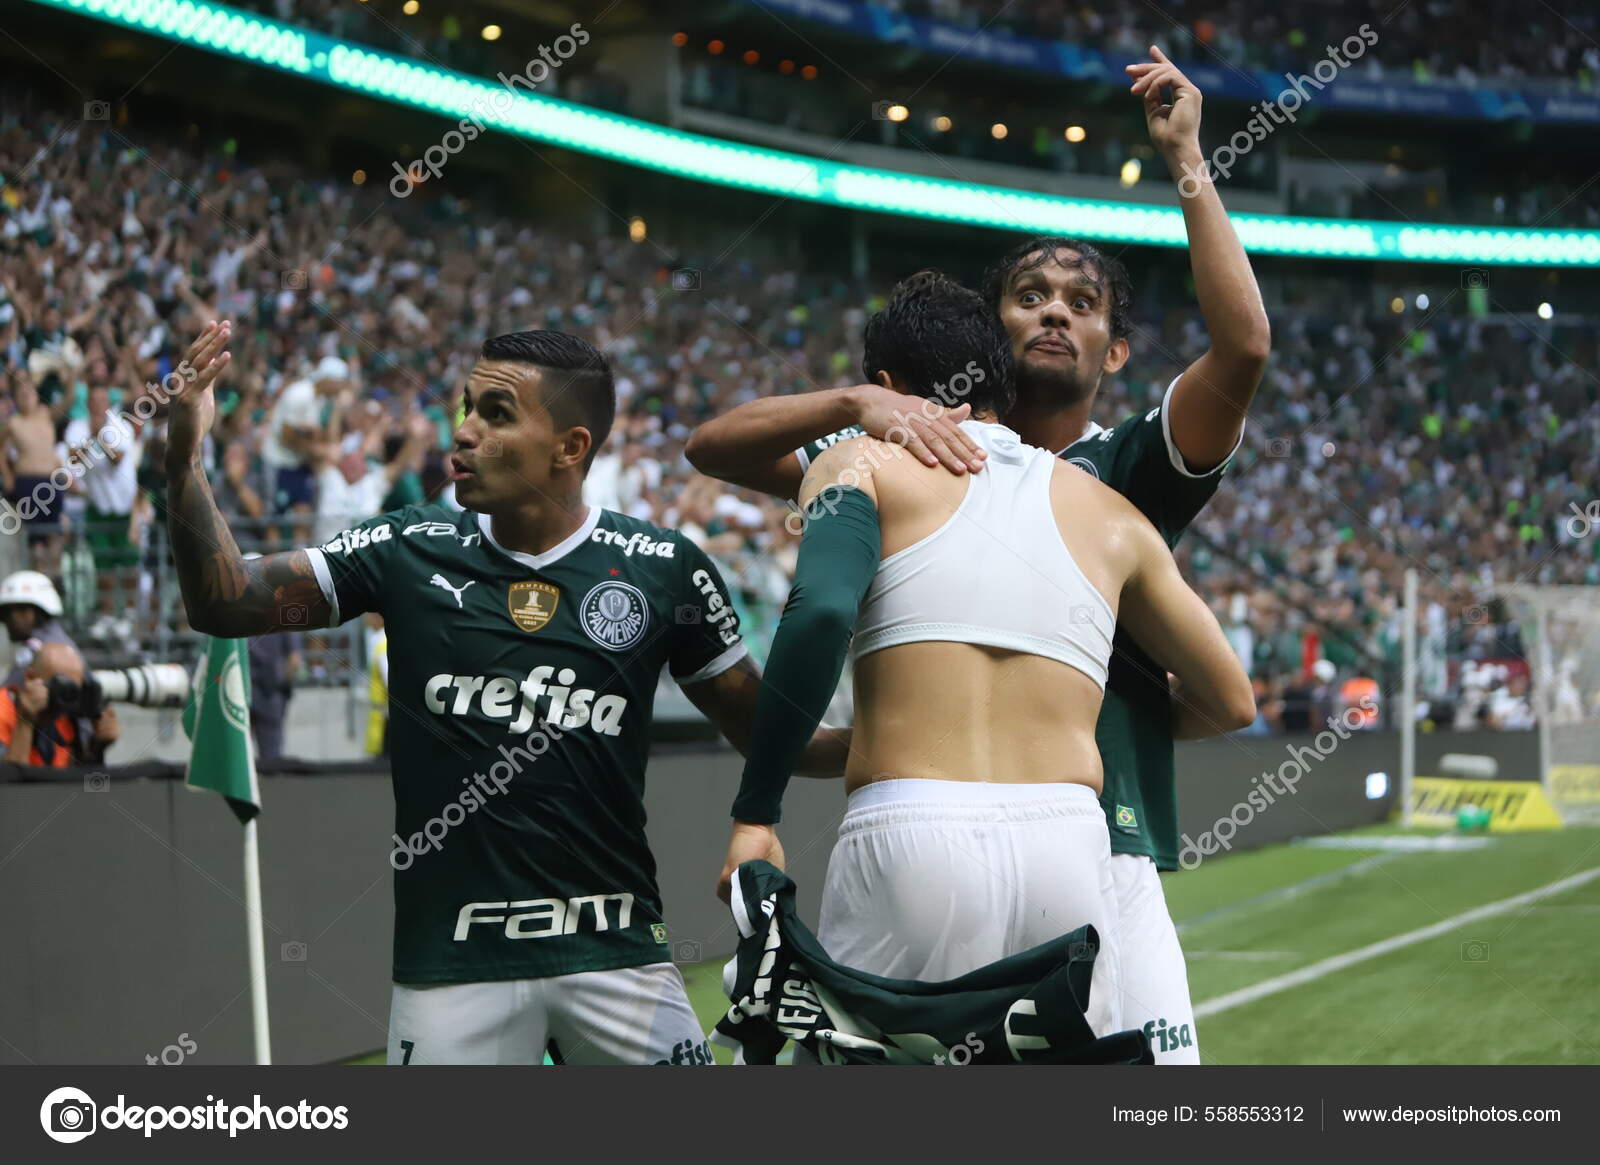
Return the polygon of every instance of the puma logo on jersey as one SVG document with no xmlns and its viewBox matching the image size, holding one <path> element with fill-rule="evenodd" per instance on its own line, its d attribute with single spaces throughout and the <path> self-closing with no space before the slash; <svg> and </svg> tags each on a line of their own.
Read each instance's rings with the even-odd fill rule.
<svg viewBox="0 0 1600 1165">
<path fill-rule="evenodd" d="M 591 537 L 592 541 L 619 547 L 627 557 L 631 557 L 636 552 L 642 555 L 670 558 L 675 557 L 675 544 L 668 540 L 655 540 L 643 531 L 637 531 L 627 537 L 618 532 L 596 528 Z"/>
<path fill-rule="evenodd" d="M 600 735 L 619 736 L 629 700 L 621 695 L 597 693 L 594 689 L 575 687 L 577 676 L 573 669 L 544 665 L 533 668 L 519 684 L 509 677 L 458 676 L 442 672 L 426 680 L 424 695 L 426 706 L 437 715 L 467 716 L 475 712 L 490 720 L 507 721 L 507 732 L 518 734 L 527 733 L 536 721 L 565 730 L 586 727 Z M 548 684 L 554 677 L 556 686 Z"/>
<path fill-rule="evenodd" d="M 459 587 L 452 586 L 441 574 L 435 572 L 429 580 L 431 584 L 450 591 L 455 598 L 459 609 L 463 608 L 463 595 L 465 590 L 477 580 L 469 580 Z"/>
</svg>

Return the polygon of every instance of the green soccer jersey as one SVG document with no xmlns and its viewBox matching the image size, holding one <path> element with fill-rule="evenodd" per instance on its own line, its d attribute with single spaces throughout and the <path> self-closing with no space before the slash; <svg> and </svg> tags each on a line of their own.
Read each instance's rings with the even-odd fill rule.
<svg viewBox="0 0 1600 1165">
<path fill-rule="evenodd" d="M 415 984 L 534 978 L 663 962 L 670 953 L 646 830 L 643 791 L 654 696 L 663 665 L 680 684 L 702 683 L 737 663 L 746 652 L 724 583 L 710 559 L 682 534 L 593 506 L 576 533 L 542 555 L 515 552 L 495 544 L 487 516 L 426 503 L 379 515 L 308 553 L 338 623 L 372 610 L 383 615 L 388 633 L 390 750 L 395 801 L 394 981 Z"/>
<path fill-rule="evenodd" d="M 1107 816 L 1113 852 L 1150 856 L 1162 870 L 1176 869 L 1179 845 L 1170 694 L 1166 672 L 1143 652 L 1118 625 L 1096 736 L 1105 774 L 1101 802 Z M 1130 417 L 1111 430 L 1095 425 L 1059 455 L 1125 495 L 1152 523 L 1171 547 L 1216 491 L 1229 459 L 1206 475 L 1189 472 L 1171 440 L 1167 414 L 1173 389 L 1170 385 L 1160 406 Z M 864 431 L 853 426 L 796 451 L 803 470 L 827 447 Z"/>
<path fill-rule="evenodd" d="M 1173 714 L 1166 670 L 1152 660 L 1119 625 L 1114 640 L 1105 693 L 1095 732 L 1105 774 L 1101 802 L 1107 816 L 1113 852 L 1150 856 L 1161 870 L 1176 869 L 1179 841 L 1172 729 Z M 1059 455 L 1123 494 L 1148 518 L 1171 548 L 1214 493 L 1230 457 L 1206 475 L 1190 473 L 1171 440 L 1168 418 L 1172 387 L 1160 406 L 1130 417 L 1109 431 L 1096 425 Z"/>
</svg>

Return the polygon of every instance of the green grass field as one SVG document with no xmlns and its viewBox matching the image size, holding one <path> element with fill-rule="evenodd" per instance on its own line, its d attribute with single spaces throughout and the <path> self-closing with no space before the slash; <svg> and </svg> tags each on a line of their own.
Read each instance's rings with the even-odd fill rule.
<svg viewBox="0 0 1600 1165">
<path fill-rule="evenodd" d="M 1377 827 L 1342 835 L 1342 842 L 1374 847 L 1342 849 L 1290 844 L 1210 859 L 1197 870 L 1165 875 L 1166 894 L 1186 952 L 1203 1061 L 1218 1064 L 1303 1063 L 1382 1064 L 1600 1063 L 1600 878 L 1497 915 L 1450 926 L 1437 935 L 1322 974 L 1309 981 L 1206 1016 L 1205 1003 L 1359 949 L 1443 923 L 1459 915 L 1600 868 L 1600 828 L 1491 836 L 1486 847 L 1472 850 L 1403 852 L 1388 848 L 1398 839 L 1434 839 L 1440 833 Z M 720 991 L 720 961 L 683 968 L 691 1000 L 708 1029 L 727 1005 Z"/>
<path fill-rule="evenodd" d="M 1600 878 L 1512 911 L 1450 928 L 1447 932 L 1197 1021 L 1204 1059 L 1216 1063 L 1600 1063 Z M 1196 871 L 1167 876 L 1166 893 L 1185 948 L 1195 1005 L 1340 954 L 1443 922 L 1457 915 L 1600 867 L 1600 829 L 1571 828 L 1548 832 L 1493 836 L 1487 849 L 1458 852 L 1401 853 L 1280 846 L 1207 863 Z M 1345 836 L 1352 840 L 1403 836 L 1397 829 L 1379 828 Z"/>
</svg>

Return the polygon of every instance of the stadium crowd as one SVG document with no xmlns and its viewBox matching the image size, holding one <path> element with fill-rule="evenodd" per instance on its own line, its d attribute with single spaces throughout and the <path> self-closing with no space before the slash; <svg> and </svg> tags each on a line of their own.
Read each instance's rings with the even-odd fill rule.
<svg viewBox="0 0 1600 1165">
<path fill-rule="evenodd" d="M 268 550 L 325 539 L 349 522 L 438 492 L 459 390 L 484 336 L 527 326 L 566 329 L 594 340 L 616 364 L 619 421 L 589 480 L 593 502 L 684 530 L 722 563 L 758 642 L 771 632 L 797 551 L 782 504 L 695 475 L 681 451 L 697 422 L 754 397 L 857 382 L 860 330 L 885 288 L 725 255 L 725 231 L 668 250 L 656 240 L 558 235 L 444 197 L 378 206 L 381 190 L 149 140 L 7 103 L 0 114 L 0 354 L 7 496 L 20 499 L 68 455 L 68 427 L 81 436 L 182 380 L 175 361 L 206 318 L 235 320 L 234 364 L 220 397 L 210 476 L 245 549 Z M 1420 566 L 1431 619 L 1457 657 L 1504 655 L 1510 636 L 1487 597 L 1498 581 L 1600 582 L 1600 531 L 1574 534 L 1568 507 L 1590 503 L 1600 472 L 1595 333 L 1577 328 L 1535 337 L 1522 324 L 1370 310 L 1352 287 L 1324 287 L 1290 305 L 1271 304 L 1275 351 L 1239 461 L 1180 549 L 1185 570 L 1210 599 L 1262 687 L 1263 729 L 1283 726 L 1330 684 L 1395 666 L 1402 570 Z M 115 463 L 88 458 L 84 482 L 26 530 L 38 567 L 62 579 L 80 644 L 142 643 L 153 620 L 182 616 L 156 602 L 131 613 L 104 580 L 122 570 L 146 593 L 164 553 L 160 411 Z M 1206 344 L 1196 311 L 1136 320 L 1131 364 L 1104 387 L 1096 416 L 1106 425 L 1156 403 L 1171 376 Z M 91 561 L 85 576 L 78 528 L 86 523 Z"/>
<path fill-rule="evenodd" d="M 1415 80 L 1447 79 L 1467 84 L 1535 78 L 1566 78 L 1592 90 L 1600 73 L 1600 50 L 1594 35 L 1600 22 L 1595 12 L 1533 12 L 1508 0 L 1426 0 L 1399 6 L 1377 0 L 1351 0 L 1334 5 L 1314 0 L 1166 0 L 1158 5 L 1136 0 L 1090 4 L 1075 0 L 874 0 L 880 7 L 970 27 L 1070 43 L 1112 53 L 1140 54 L 1149 43 L 1162 43 L 1177 60 L 1208 60 L 1237 67 L 1277 71 L 1302 68 L 1316 61 L 1365 23 L 1380 35 L 1370 57 L 1373 67 L 1407 70 Z M 1482 36 L 1483 27 L 1502 29 L 1509 35 Z"/>
<path fill-rule="evenodd" d="M 1209 61 L 1240 68 L 1280 71 L 1308 67 L 1367 23 L 1379 34 L 1363 65 L 1368 71 L 1401 70 L 1417 81 L 1444 79 L 1466 84 L 1560 78 L 1592 91 L 1600 74 L 1600 15 L 1589 8 L 1532 10 L 1511 0 L 1423 0 L 1398 7 L 1383 0 L 1357 0 L 1333 5 L 1317 0 L 1162 0 L 1114 0 L 1092 4 L 1074 0 L 866 0 L 872 7 L 970 28 L 1037 38 L 1141 59 L 1150 43 L 1162 44 L 1175 60 Z M 236 5 L 280 19 L 474 72 L 490 72 L 518 61 L 518 28 L 503 40 L 484 41 L 478 30 L 496 12 L 455 7 L 404 14 L 398 2 L 347 3 L 342 0 L 242 0 Z M 1484 26 L 1505 30 L 1506 35 L 1483 37 Z"/>
</svg>

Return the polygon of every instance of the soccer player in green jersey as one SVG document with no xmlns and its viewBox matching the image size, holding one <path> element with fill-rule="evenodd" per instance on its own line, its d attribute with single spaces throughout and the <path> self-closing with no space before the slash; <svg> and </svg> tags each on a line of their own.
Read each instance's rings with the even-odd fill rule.
<svg viewBox="0 0 1600 1165">
<path fill-rule="evenodd" d="M 1208 174 L 1199 143 L 1201 93 L 1159 50 L 1151 49 L 1152 61 L 1129 67 L 1133 93 L 1143 99 L 1150 135 L 1178 182 L 1198 300 L 1211 347 L 1172 381 L 1160 405 L 1106 430 L 1089 419 L 1102 378 L 1123 368 L 1129 356 L 1132 291 L 1123 265 L 1081 240 L 1048 236 L 1028 240 L 1001 257 L 987 274 L 983 293 L 1012 338 L 1017 374 L 1017 403 L 1004 419 L 1027 443 L 1050 449 L 1127 496 L 1173 546 L 1214 492 L 1243 435 L 1243 421 L 1269 358 L 1270 328 L 1249 263 Z M 1119 627 L 1096 734 L 1105 775 L 1101 801 L 1110 831 L 1124 955 L 1122 1022 L 1148 1031 L 1158 1063 L 1199 1063 L 1183 956 L 1156 871 L 1177 868 L 1178 835 L 1172 741 L 1216 732 Z M 696 430 L 687 454 L 701 472 L 786 497 L 795 497 L 811 458 L 838 441 L 863 432 L 905 445 L 925 461 L 961 473 L 981 470 L 984 456 L 956 427 L 970 412 L 964 403 L 950 409 L 873 384 L 750 402 Z"/>
<path fill-rule="evenodd" d="M 214 414 L 213 383 L 228 363 L 229 323 L 211 324 L 187 355 L 196 378 L 173 400 L 168 440 L 169 528 L 189 620 L 197 630 L 226 638 L 331 626 L 376 610 L 388 629 L 391 757 L 395 798 L 395 925 L 389 1063 L 541 1063 L 546 1051 L 568 1063 L 710 1063 L 709 1052 L 670 953 L 641 800 L 653 701 L 663 666 L 723 733 L 743 749 L 759 685 L 723 581 L 709 558 L 682 534 L 589 505 L 581 497 L 585 473 L 612 426 L 615 402 L 611 373 L 600 353 L 580 339 L 557 332 L 520 332 L 489 339 L 471 373 L 451 461 L 459 511 L 425 503 L 378 515 L 320 546 L 244 561 L 213 499 L 199 456 Z M 842 769 L 844 740 L 829 735 L 816 755 Z"/>
</svg>

